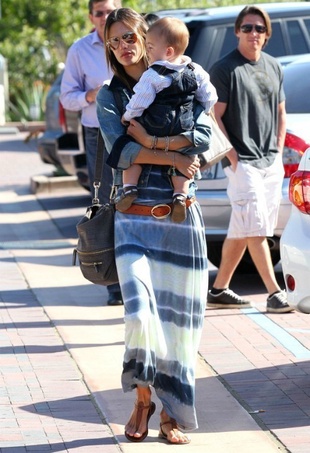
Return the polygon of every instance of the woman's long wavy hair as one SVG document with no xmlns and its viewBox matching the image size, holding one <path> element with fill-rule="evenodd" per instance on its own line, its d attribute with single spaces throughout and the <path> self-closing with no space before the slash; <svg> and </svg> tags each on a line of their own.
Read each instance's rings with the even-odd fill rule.
<svg viewBox="0 0 310 453">
<path fill-rule="evenodd" d="M 137 35 L 141 48 L 141 59 L 143 59 L 146 69 L 148 65 L 145 46 L 145 38 L 148 27 L 147 23 L 142 16 L 131 8 L 118 8 L 110 13 L 106 21 L 104 33 L 104 41 L 107 42 L 109 36 L 109 32 L 112 25 L 117 22 L 121 22 L 127 26 L 129 30 L 134 31 Z M 118 62 L 113 52 L 108 45 L 106 47 L 106 57 L 108 66 L 112 69 L 113 73 L 127 86 L 131 89 L 136 82 L 137 81 L 130 81 L 130 78 L 125 71 L 123 65 Z"/>
</svg>

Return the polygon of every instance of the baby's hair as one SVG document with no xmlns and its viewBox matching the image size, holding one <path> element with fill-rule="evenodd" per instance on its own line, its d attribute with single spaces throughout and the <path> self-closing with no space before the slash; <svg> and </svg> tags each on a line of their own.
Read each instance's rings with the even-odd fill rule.
<svg viewBox="0 0 310 453">
<path fill-rule="evenodd" d="M 176 54 L 180 55 L 184 53 L 188 45 L 189 41 L 189 32 L 185 24 L 179 19 L 172 17 L 165 17 L 157 20 L 152 24 L 148 30 L 148 32 L 153 32 L 161 36 L 166 40 L 167 46 L 174 48 Z"/>
</svg>

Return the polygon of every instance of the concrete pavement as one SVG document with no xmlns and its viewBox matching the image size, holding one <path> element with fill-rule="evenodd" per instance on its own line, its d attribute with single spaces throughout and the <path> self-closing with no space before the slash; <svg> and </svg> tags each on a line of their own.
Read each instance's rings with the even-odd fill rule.
<svg viewBox="0 0 310 453">
<path fill-rule="evenodd" d="M 83 278 L 78 267 L 71 267 L 72 250 L 76 242 L 75 226 L 89 202 L 89 194 L 73 185 L 66 188 L 58 185 L 45 191 L 43 187 L 35 193 L 31 192 L 33 178 L 44 175 L 50 179 L 54 167 L 41 163 L 34 140 L 24 143 L 25 134 L 0 134 L 0 312 L 2 327 L 0 333 L 0 453 L 46 452 L 105 453 L 157 452 L 174 448 L 157 438 L 160 405 L 156 397 L 157 411 L 150 421 L 148 438 L 141 444 L 128 443 L 123 434 L 123 428 L 132 409 L 134 394 L 122 394 L 120 382 L 124 334 L 123 307 L 106 307 L 107 289 L 89 283 Z M 265 315 L 265 293 L 251 294 L 251 277 L 244 282 L 245 293 L 254 299 L 255 308 L 242 310 L 206 310 L 205 324 L 197 364 L 197 409 L 199 429 L 191 434 L 191 445 L 180 447 L 191 453 L 273 453 L 277 452 L 308 453 L 310 442 L 308 431 L 310 407 L 310 333 L 307 316 L 301 314 Z"/>
</svg>

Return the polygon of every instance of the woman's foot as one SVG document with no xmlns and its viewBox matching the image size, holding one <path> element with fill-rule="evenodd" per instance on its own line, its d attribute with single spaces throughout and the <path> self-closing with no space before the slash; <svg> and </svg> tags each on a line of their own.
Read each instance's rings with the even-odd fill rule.
<svg viewBox="0 0 310 453">
<path fill-rule="evenodd" d="M 177 424 L 175 419 L 171 418 L 166 414 L 161 413 L 161 418 L 159 434 L 159 437 L 165 439 L 168 443 L 173 444 L 186 444 L 190 443 L 190 439 L 187 435 L 180 431 Z"/>
<path fill-rule="evenodd" d="M 148 424 L 150 417 L 154 414 L 156 407 L 155 403 L 150 401 L 147 405 L 142 401 L 136 401 L 134 409 L 128 422 L 125 427 L 125 435 L 127 439 L 133 442 L 141 442 L 147 437 L 148 433 Z"/>
</svg>

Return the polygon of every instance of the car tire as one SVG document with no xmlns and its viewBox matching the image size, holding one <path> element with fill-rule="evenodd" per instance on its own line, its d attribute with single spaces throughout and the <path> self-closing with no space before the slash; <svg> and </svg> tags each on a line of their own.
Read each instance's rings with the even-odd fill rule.
<svg viewBox="0 0 310 453">
<path fill-rule="evenodd" d="M 221 241 L 207 242 L 208 259 L 214 266 L 218 268 L 220 264 L 223 242 Z M 247 249 L 241 261 L 237 267 L 235 272 L 239 274 L 250 274 L 257 273 L 256 268 Z M 272 238 L 268 238 L 268 242 L 270 249 L 272 262 L 274 267 L 280 260 L 279 239 L 277 236 Z"/>
</svg>

